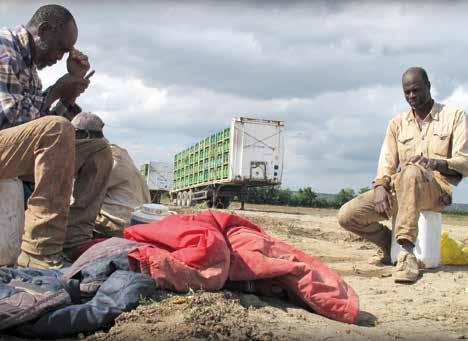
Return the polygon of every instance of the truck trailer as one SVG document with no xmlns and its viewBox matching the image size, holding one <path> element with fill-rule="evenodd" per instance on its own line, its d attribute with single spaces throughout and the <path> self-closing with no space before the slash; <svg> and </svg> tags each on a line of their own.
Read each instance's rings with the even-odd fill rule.
<svg viewBox="0 0 468 341">
<path fill-rule="evenodd" d="M 174 169 L 172 189 L 170 193 L 171 198 L 177 206 L 188 207 L 200 202 L 207 202 L 208 207 L 227 208 L 232 197 L 237 196 L 242 203 L 245 199 L 249 187 L 280 185 L 283 171 L 284 143 L 284 121 L 278 121 L 240 117 L 232 118 L 230 127 L 203 139 L 174 156 Z"/>
<path fill-rule="evenodd" d="M 149 162 L 142 164 L 140 168 L 140 172 L 145 180 L 148 186 L 150 193 L 151 199 L 153 203 L 160 203 L 161 196 L 163 192 L 168 192 L 171 190 L 173 181 L 173 168 L 171 162 L 167 162 L 149 161 Z"/>
</svg>

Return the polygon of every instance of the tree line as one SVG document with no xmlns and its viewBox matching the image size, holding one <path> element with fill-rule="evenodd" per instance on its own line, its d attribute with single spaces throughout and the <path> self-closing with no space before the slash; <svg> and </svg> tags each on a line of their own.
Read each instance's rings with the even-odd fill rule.
<svg viewBox="0 0 468 341">
<path fill-rule="evenodd" d="M 301 188 L 297 191 L 293 191 L 289 189 L 284 189 L 272 187 L 258 187 L 249 189 L 249 193 L 248 197 L 245 201 L 248 203 L 263 204 L 279 205 L 301 207 L 328 208 L 339 208 L 358 194 L 364 193 L 370 189 L 367 187 L 361 188 L 357 193 L 351 188 L 343 188 L 335 195 L 328 197 L 320 196 L 309 187 Z"/>
</svg>

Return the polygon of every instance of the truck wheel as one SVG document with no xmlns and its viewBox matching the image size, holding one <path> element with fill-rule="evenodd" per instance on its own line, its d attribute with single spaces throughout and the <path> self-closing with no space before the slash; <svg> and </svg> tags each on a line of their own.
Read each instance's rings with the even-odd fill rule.
<svg viewBox="0 0 468 341">
<path fill-rule="evenodd" d="M 183 206 L 182 205 L 182 193 L 180 192 L 177 193 L 176 201 L 176 205 L 179 207 Z"/>
<path fill-rule="evenodd" d="M 181 196 L 181 206 L 183 207 L 187 207 L 187 203 L 188 199 L 187 201 L 188 192 L 186 191 L 184 191 Z"/>
<path fill-rule="evenodd" d="M 192 197 L 193 193 L 192 190 L 189 190 L 187 193 L 186 203 L 187 207 L 191 207 L 193 203 Z"/>
</svg>

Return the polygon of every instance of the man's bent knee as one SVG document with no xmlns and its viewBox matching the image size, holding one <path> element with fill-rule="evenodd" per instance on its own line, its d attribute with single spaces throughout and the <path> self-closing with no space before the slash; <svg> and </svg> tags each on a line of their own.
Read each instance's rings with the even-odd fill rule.
<svg viewBox="0 0 468 341">
<path fill-rule="evenodd" d="M 74 135 L 74 128 L 70 122 L 66 118 L 59 116 L 46 116 L 40 119 L 46 128 L 47 133 L 58 133 L 62 134 L 66 137 L 68 137 L 72 138 Z"/>
<path fill-rule="evenodd" d="M 352 230 L 354 225 L 355 225 L 354 220 L 353 218 L 355 213 L 354 212 L 352 205 L 348 204 L 350 203 L 348 202 L 341 207 L 338 213 L 338 222 L 340 226 L 347 230 Z"/>
<path fill-rule="evenodd" d="M 424 179 L 424 175 L 423 172 L 419 166 L 414 165 L 410 164 L 403 168 L 400 173 L 400 179 L 404 181 L 413 180 L 419 180 Z"/>
</svg>

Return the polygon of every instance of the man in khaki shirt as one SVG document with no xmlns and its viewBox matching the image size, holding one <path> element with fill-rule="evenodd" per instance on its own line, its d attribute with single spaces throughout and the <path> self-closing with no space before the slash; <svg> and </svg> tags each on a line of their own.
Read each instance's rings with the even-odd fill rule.
<svg viewBox="0 0 468 341">
<path fill-rule="evenodd" d="M 391 230 L 379 222 L 393 217 L 395 219 L 394 232 L 396 239 L 403 249 L 398 258 L 397 264 L 393 275 L 395 282 L 413 282 L 417 280 L 419 273 L 418 263 L 413 253 L 413 249 L 418 235 L 418 220 L 420 211 L 425 210 L 440 211 L 451 202 L 452 190 L 450 185 L 457 185 L 468 173 L 467 119 L 463 110 L 451 108 L 435 102 L 432 98 L 430 92 L 431 85 L 425 70 L 417 67 L 409 68 L 403 75 L 402 80 L 404 95 L 411 109 L 397 116 L 390 121 L 381 151 L 376 178 L 373 182 L 373 189 L 357 197 L 344 205 L 339 211 L 338 218 L 341 226 L 376 244 L 379 248 L 378 252 L 369 262 L 375 264 L 381 263 L 386 264 L 390 263 Z"/>
</svg>

